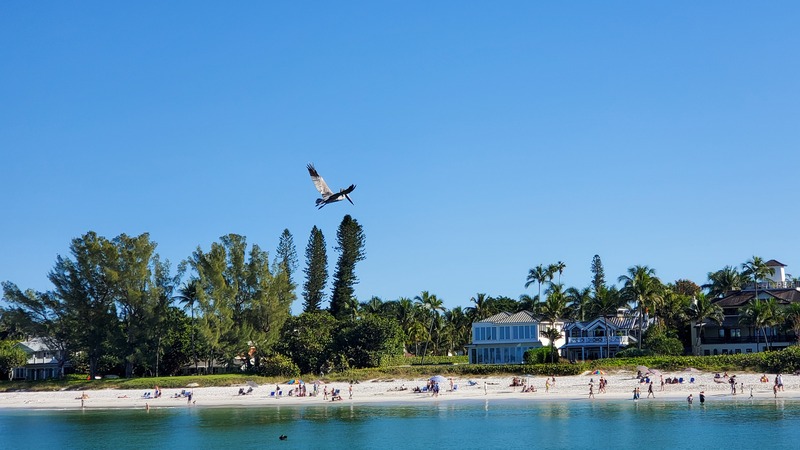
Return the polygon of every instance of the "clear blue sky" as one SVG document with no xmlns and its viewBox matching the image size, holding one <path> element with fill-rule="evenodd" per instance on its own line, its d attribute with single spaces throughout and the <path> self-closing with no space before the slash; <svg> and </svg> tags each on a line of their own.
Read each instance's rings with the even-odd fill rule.
<svg viewBox="0 0 800 450">
<path fill-rule="evenodd" d="M 358 265 L 358 299 L 412 297 L 427 289 L 444 300 L 446 307 L 467 306 L 476 292 L 514 297 L 524 293 L 527 271 L 536 265 L 565 261 L 564 284 L 588 286 L 592 255 L 601 255 L 609 282 L 635 264 L 650 265 L 665 282 L 684 277 L 703 284 L 709 271 L 740 264 L 753 255 L 785 262 L 790 273 L 800 274 L 798 184 L 800 165 L 800 5 L 796 2 L 594 2 L 480 1 L 248 2 L 190 2 L 3 2 L 0 6 L 0 190 L 4 215 L 0 223 L 0 278 L 37 291 L 51 288 L 46 276 L 58 254 L 67 255 L 70 240 L 91 230 L 107 237 L 147 232 L 173 265 L 228 233 L 239 233 L 273 253 L 283 228 L 292 231 L 302 265 L 310 229 L 316 224 L 326 236 L 333 267 L 336 227 L 349 213 L 365 227 L 367 259 Z M 344 202 L 315 210 L 316 193 L 304 167 L 312 161 L 334 190 L 355 183 L 354 206 Z"/>
</svg>

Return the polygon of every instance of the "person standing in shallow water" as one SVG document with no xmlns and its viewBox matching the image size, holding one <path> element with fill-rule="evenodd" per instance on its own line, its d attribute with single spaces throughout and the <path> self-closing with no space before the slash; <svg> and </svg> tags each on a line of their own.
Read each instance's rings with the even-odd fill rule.
<svg viewBox="0 0 800 450">
<path fill-rule="evenodd" d="M 705 398 L 704 391 L 701 391 L 699 394 L 700 405 L 705 403 Z"/>
<path fill-rule="evenodd" d="M 693 398 L 692 394 L 688 394 L 690 395 L 687 398 L 687 402 L 690 406 L 693 402 Z"/>
</svg>

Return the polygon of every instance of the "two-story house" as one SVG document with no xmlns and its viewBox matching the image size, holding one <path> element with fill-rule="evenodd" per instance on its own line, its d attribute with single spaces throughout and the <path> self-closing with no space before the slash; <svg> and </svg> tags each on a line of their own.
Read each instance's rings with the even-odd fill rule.
<svg viewBox="0 0 800 450">
<path fill-rule="evenodd" d="M 21 342 L 15 345 L 20 348 L 28 354 L 28 359 L 25 366 L 12 368 L 11 379 L 19 379 L 32 381 L 56 378 L 61 378 L 65 369 L 72 367 L 69 361 L 65 361 L 63 352 L 56 350 L 50 348 L 45 341 L 39 338 L 35 338 Z"/>
<path fill-rule="evenodd" d="M 467 346 L 470 364 L 521 364 L 525 362 L 523 356 L 526 350 L 550 345 L 548 340 L 540 334 L 552 326 L 549 322 L 542 322 L 530 312 L 524 311 L 513 313 L 503 312 L 473 323 L 472 328 L 472 343 Z M 563 322 L 556 321 L 555 325 L 558 330 L 563 330 Z M 556 341 L 556 349 L 564 342 L 563 337 Z"/>
<path fill-rule="evenodd" d="M 571 322 L 565 326 L 564 331 L 566 343 L 560 347 L 561 355 L 572 361 L 613 357 L 616 353 L 630 345 L 636 345 L 640 334 L 637 316 L 621 309 L 612 317 L 600 317 L 587 321 Z"/>
<path fill-rule="evenodd" d="M 773 259 L 765 264 L 775 272 L 765 280 L 759 282 L 757 287 L 751 283 L 712 302 L 723 309 L 724 317 L 722 324 L 710 321 L 706 321 L 700 324 L 694 323 L 691 329 L 695 354 L 710 355 L 760 352 L 766 349 L 766 342 L 769 342 L 769 349 L 782 349 L 797 342 L 793 333 L 783 331 L 781 324 L 765 328 L 755 327 L 740 319 L 742 311 L 756 296 L 760 300 L 774 299 L 779 306 L 800 302 L 800 283 L 784 271 L 787 266 Z"/>
</svg>

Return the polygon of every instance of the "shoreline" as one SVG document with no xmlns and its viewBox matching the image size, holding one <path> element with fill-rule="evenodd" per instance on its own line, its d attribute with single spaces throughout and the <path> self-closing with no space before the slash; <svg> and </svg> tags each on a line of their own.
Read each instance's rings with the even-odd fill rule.
<svg viewBox="0 0 800 450">
<path fill-rule="evenodd" d="M 640 404 L 650 401 L 665 402 L 686 402 L 689 394 L 693 395 L 695 405 L 699 405 L 699 392 L 705 392 L 707 402 L 747 400 L 758 401 L 771 400 L 800 401 L 800 376 L 783 375 L 784 391 L 779 391 L 776 398 L 772 390 L 775 374 L 767 374 L 770 382 L 762 383 L 759 374 L 736 374 L 737 395 L 731 395 L 729 383 L 715 383 L 713 374 L 701 372 L 688 374 L 688 378 L 695 377 L 695 383 L 668 384 L 661 390 L 659 375 L 652 377 L 654 399 L 647 399 L 648 385 L 637 381 L 633 373 L 624 371 L 601 375 L 590 374 L 556 377 L 556 383 L 546 392 L 546 377 L 520 377 L 536 388 L 537 392 L 521 392 L 521 387 L 511 386 L 512 377 L 454 378 L 455 391 L 449 390 L 449 385 L 443 386 L 437 398 L 430 394 L 413 392 L 412 388 L 425 386 L 427 379 L 411 379 L 386 381 L 368 380 L 353 385 L 353 399 L 348 394 L 349 383 L 336 382 L 319 386 L 319 396 L 300 397 L 285 395 L 297 385 L 277 384 L 284 394 L 281 398 L 269 395 L 276 390 L 274 385 L 256 387 L 249 395 L 237 395 L 240 386 L 184 388 L 193 392 L 191 404 L 185 397 L 174 397 L 182 389 L 163 389 L 161 398 L 144 398 L 141 391 L 113 389 L 77 391 L 25 392 L 0 392 L 0 410 L 83 410 L 160 409 L 222 407 L 226 408 L 251 407 L 264 408 L 286 406 L 351 406 L 386 405 L 409 406 L 461 402 L 466 400 L 479 401 L 520 401 L 536 403 L 558 402 L 567 403 L 584 402 L 633 401 L 633 388 L 640 387 Z M 337 401 L 325 400 L 322 392 L 323 388 L 340 390 L 342 399 Z M 607 393 L 598 393 L 599 376 L 608 380 Z M 593 382 L 595 398 L 589 399 L 589 382 Z M 671 371 L 663 377 L 676 376 Z M 307 391 L 312 392 L 313 386 L 308 384 Z M 677 374 L 687 379 L 687 373 Z M 739 393 L 742 383 L 745 392 Z M 474 381 L 475 385 L 470 386 L 468 381 Z M 408 390 L 399 390 L 403 385 Z M 84 393 L 88 396 L 80 401 Z"/>
</svg>

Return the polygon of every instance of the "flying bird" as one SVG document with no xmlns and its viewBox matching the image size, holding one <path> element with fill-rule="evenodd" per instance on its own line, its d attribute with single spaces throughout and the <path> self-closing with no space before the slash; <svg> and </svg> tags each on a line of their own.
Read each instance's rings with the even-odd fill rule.
<svg viewBox="0 0 800 450">
<path fill-rule="evenodd" d="M 356 186 L 352 183 L 347 189 L 342 189 L 337 193 L 332 192 L 322 177 L 318 173 L 312 164 L 308 164 L 307 169 L 316 188 L 321 193 L 321 198 L 316 199 L 316 204 L 319 210 L 327 204 L 347 199 L 350 203 L 354 205 L 348 194 L 354 190 Z"/>
</svg>

